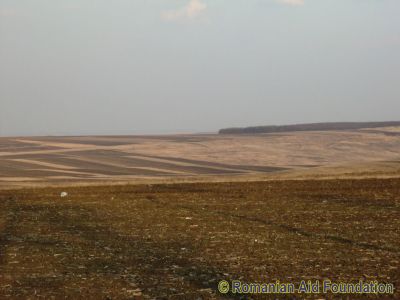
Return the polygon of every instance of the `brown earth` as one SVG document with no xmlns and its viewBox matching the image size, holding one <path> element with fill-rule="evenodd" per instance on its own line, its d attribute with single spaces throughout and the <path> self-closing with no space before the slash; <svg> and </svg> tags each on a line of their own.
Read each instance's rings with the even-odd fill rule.
<svg viewBox="0 0 400 300">
<path fill-rule="evenodd" d="M 0 299 L 188 299 L 263 299 L 258 296 L 250 297 L 231 294 L 224 296 L 216 291 L 219 280 L 240 280 L 244 282 L 272 282 L 277 281 L 298 283 L 302 280 L 324 280 L 351 282 L 376 280 L 394 284 L 397 289 L 395 295 L 345 295 L 345 299 L 370 299 L 399 298 L 400 272 L 400 179 L 380 179 L 336 180 L 311 180 L 221 183 L 197 183 L 193 184 L 74 187 L 67 188 L 68 197 L 60 198 L 61 188 L 27 189 L 0 191 Z M 333 294 L 274 296 L 265 299 L 333 298 Z"/>
</svg>

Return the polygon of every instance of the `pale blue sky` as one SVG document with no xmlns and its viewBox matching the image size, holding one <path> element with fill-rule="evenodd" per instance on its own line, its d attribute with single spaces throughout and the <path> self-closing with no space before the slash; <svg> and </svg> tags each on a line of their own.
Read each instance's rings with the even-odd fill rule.
<svg viewBox="0 0 400 300">
<path fill-rule="evenodd" d="M 400 120 L 400 0 L 120 0 L 0 0 L 0 135 L 111 134 L 193 132 L 214 131 L 224 127 L 327 121 L 363 121 Z"/>
</svg>

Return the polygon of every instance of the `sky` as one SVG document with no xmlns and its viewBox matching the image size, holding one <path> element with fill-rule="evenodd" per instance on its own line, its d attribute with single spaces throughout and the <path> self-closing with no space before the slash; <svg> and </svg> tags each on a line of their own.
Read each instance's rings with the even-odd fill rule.
<svg viewBox="0 0 400 300">
<path fill-rule="evenodd" d="M 0 0 L 0 136 L 27 135 L 143 134 L 210 132 L 227 127 L 335 121 L 373 121 L 400 120 L 400 0 L 82 0 Z"/>
</svg>

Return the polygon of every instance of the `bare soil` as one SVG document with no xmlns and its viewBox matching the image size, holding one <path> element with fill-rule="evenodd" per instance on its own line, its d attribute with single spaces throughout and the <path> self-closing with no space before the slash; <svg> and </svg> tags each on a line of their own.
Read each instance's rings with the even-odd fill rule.
<svg viewBox="0 0 400 300">
<path fill-rule="evenodd" d="M 0 299 L 82 299 L 94 299 L 251 299 L 237 295 L 223 296 L 217 292 L 217 281 L 237 279 L 247 282 L 270 282 L 275 280 L 298 282 L 304 279 L 329 279 L 337 281 L 377 280 L 400 286 L 400 179 L 334 179 L 330 180 L 290 180 L 255 182 L 163 184 L 27 189 L 0 191 Z M 353 295 L 349 298 L 366 299 L 366 295 Z M 68 197 L 60 198 L 60 191 L 68 191 Z M 332 295 L 320 295 L 312 298 L 332 298 Z M 392 298 L 400 298 L 397 289 Z M 275 296 L 269 299 L 281 299 L 285 297 Z"/>
</svg>

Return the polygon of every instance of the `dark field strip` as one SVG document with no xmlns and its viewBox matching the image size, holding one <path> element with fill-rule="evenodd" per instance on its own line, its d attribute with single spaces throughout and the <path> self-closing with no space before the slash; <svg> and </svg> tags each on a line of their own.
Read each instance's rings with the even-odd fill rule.
<svg viewBox="0 0 400 300">
<path fill-rule="evenodd" d="M 244 173 L 246 169 L 239 166 L 234 168 L 240 171 L 211 168 L 209 167 L 229 168 L 233 168 L 235 167 L 229 165 L 217 164 L 209 163 L 200 161 L 199 166 L 185 166 L 174 164 L 175 161 L 182 162 L 174 159 L 162 158 L 170 161 L 172 163 L 154 161 L 132 157 L 125 153 L 117 151 L 84 151 L 77 154 L 84 159 L 85 157 L 99 159 L 105 161 L 103 162 L 115 163 L 129 167 L 141 167 L 160 168 L 173 171 L 188 172 L 199 174 L 234 174 L 239 173 L 242 169 Z M 160 158 L 162 157 L 154 157 L 148 156 L 138 155 L 137 156 L 141 156 L 151 158 Z M 190 162 L 191 163 L 197 164 L 195 160 Z"/>
<path fill-rule="evenodd" d="M 52 188 L 11 191 L 0 191 L 0 298 L 24 299 L 35 296 L 44 298 L 135 299 L 215 299 L 224 298 L 216 291 L 217 281 L 237 279 L 247 282 L 270 282 L 277 279 L 282 282 L 329 278 L 335 281 L 379 280 L 400 286 L 400 179 L 370 179 L 364 180 L 290 181 L 239 183 L 210 183 L 159 185 L 86 187 L 67 188 L 68 197 L 60 198 L 61 189 Z M 353 295 L 349 299 L 377 299 L 377 296 Z M 238 294 L 225 297 L 243 299 Z M 400 297 L 398 293 L 392 299 Z"/>
<path fill-rule="evenodd" d="M 63 170 L 55 169 L 52 172 L 51 168 L 34 164 L 4 160 L 0 160 L 0 180 L 2 176 L 3 177 L 27 177 L 38 178 L 50 176 L 77 176 L 77 174 L 72 174 L 67 172 L 63 172 Z M 41 169 L 47 169 L 45 170 L 39 170 Z"/>
<path fill-rule="evenodd" d="M 271 172 L 287 170 L 287 168 L 276 167 L 262 166 L 235 165 L 227 164 L 198 160 L 180 158 L 176 157 L 160 156 L 152 156 L 140 154 L 134 154 L 136 155 L 151 158 L 153 158 L 169 160 L 172 162 L 178 162 L 189 163 L 204 166 L 210 166 L 220 168 L 228 168 L 237 169 L 245 171 L 253 171 L 264 172 L 268 173 Z"/>
<path fill-rule="evenodd" d="M 9 155 L 2 155 L 2 157 L 15 157 L 15 153 L 19 153 L 15 151 L 19 151 L 21 152 L 28 151 L 38 151 L 55 150 L 59 150 L 63 148 L 57 147 L 49 146 L 31 145 L 26 143 L 22 143 L 24 144 L 18 147 L 13 146 L 9 146 L 2 144 L 0 146 L 0 151 L 9 152 L 13 154 Z"/>
</svg>

